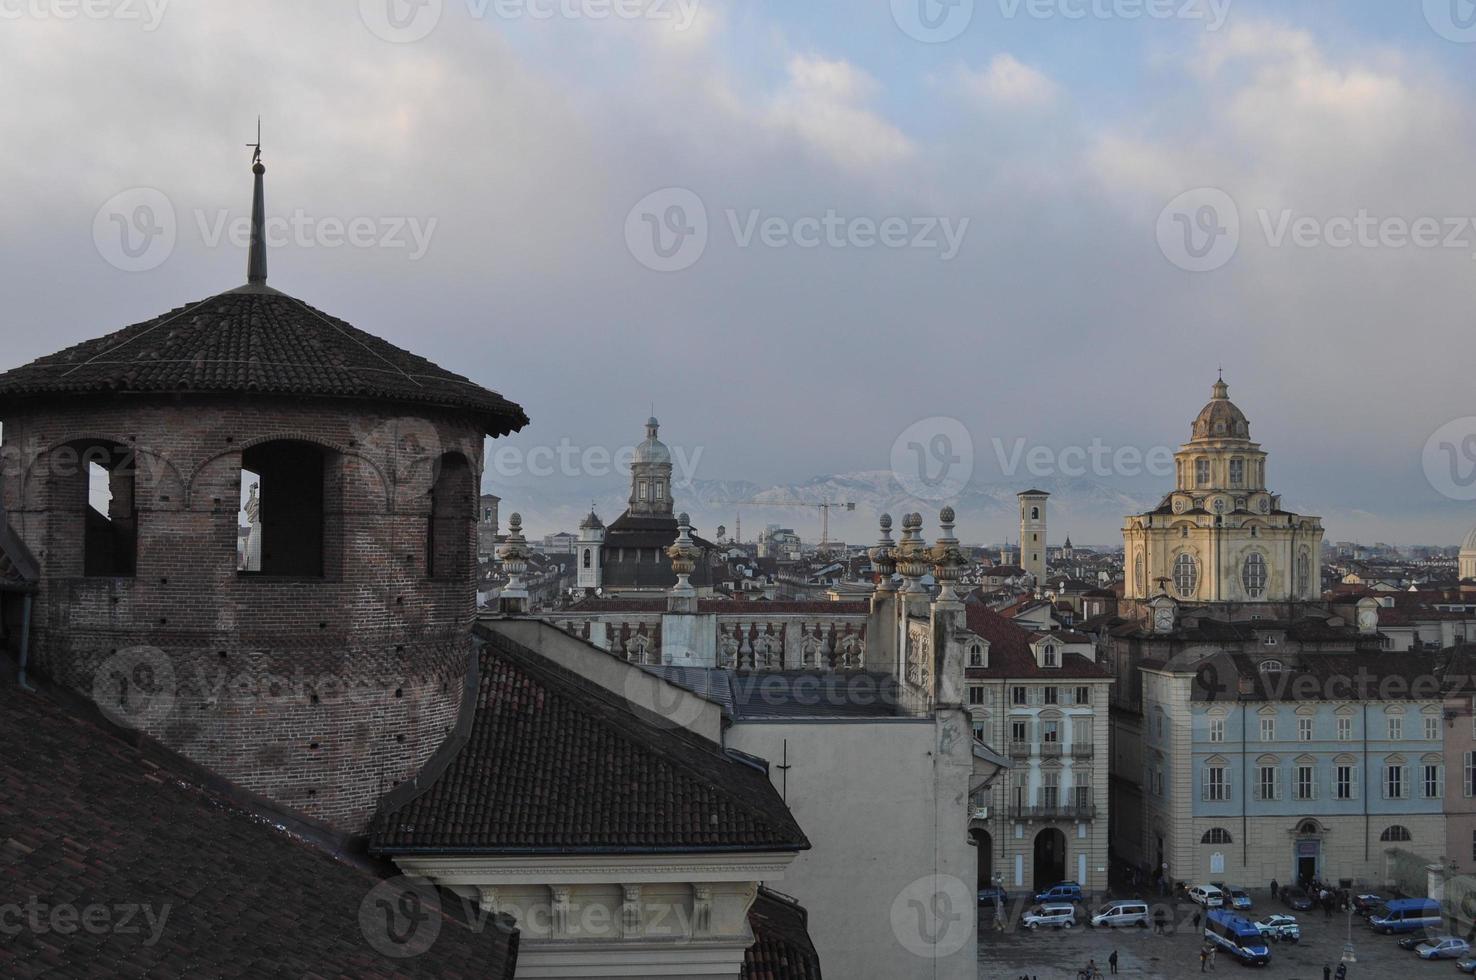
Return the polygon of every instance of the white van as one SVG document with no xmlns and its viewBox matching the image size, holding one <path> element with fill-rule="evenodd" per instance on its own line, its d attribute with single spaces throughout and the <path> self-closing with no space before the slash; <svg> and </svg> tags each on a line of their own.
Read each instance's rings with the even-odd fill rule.
<svg viewBox="0 0 1476 980">
<path fill-rule="evenodd" d="M 1022 917 L 1022 923 L 1027 929 L 1035 930 L 1044 926 L 1069 929 L 1075 925 L 1076 911 L 1074 905 L 1053 903 L 1034 907 Z"/>
<path fill-rule="evenodd" d="M 1090 925 L 1094 927 L 1120 927 L 1133 926 L 1148 927 L 1150 911 L 1147 903 L 1135 900 L 1126 900 L 1104 904 L 1090 920 Z"/>
<path fill-rule="evenodd" d="M 1197 885 L 1188 890 L 1188 898 L 1206 908 L 1212 909 L 1222 907 L 1224 903 L 1224 896 L 1220 889 L 1213 885 Z"/>
</svg>

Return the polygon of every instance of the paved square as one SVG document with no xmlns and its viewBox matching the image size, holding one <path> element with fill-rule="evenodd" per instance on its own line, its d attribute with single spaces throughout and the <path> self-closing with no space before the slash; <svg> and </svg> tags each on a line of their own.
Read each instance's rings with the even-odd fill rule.
<svg viewBox="0 0 1476 980">
<path fill-rule="evenodd" d="M 1091 958 L 1108 978 L 1108 956 L 1114 950 L 1119 951 L 1119 977 L 1173 980 L 1199 974 L 1202 931 L 1193 929 L 1192 918 L 1197 906 L 1180 901 L 1171 922 L 1172 934 L 1156 936 L 1151 928 L 1095 929 L 1081 925 L 1069 930 L 1043 929 L 1035 933 L 1013 926 L 1002 933 L 994 931 L 991 911 L 982 910 L 980 920 L 980 980 L 1017 980 L 1024 975 L 1041 980 L 1073 980 Z M 1329 921 L 1320 910 L 1316 914 L 1294 913 L 1303 930 L 1300 943 L 1271 943 L 1272 962 L 1264 968 L 1250 970 L 1222 953 L 1217 959 L 1215 973 L 1275 980 L 1322 980 L 1324 964 L 1336 971 L 1347 934 L 1347 914 L 1337 913 Z M 1374 934 L 1360 917 L 1353 916 L 1352 935 L 1357 961 L 1348 967 L 1348 980 L 1367 978 L 1413 980 L 1427 977 L 1453 980 L 1461 976 L 1452 960 L 1424 962 L 1396 945 L 1399 938 Z M 1255 908 L 1248 914 L 1253 920 L 1271 912 L 1290 912 L 1264 892 L 1253 893 Z M 1012 904 L 1010 914 L 1015 922 L 1027 907 Z"/>
</svg>

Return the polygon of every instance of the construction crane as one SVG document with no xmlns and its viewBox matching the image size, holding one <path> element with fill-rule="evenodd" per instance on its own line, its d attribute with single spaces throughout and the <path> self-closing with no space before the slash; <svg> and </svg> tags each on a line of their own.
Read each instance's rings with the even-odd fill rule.
<svg viewBox="0 0 1476 980">
<path fill-rule="evenodd" d="M 741 511 L 736 510 L 739 506 L 761 506 L 782 507 L 791 509 L 811 507 L 818 508 L 821 514 L 822 524 L 822 539 L 817 553 L 823 554 L 828 552 L 829 538 L 828 530 L 829 516 L 832 508 L 843 508 L 847 511 L 854 511 L 856 507 L 855 501 L 834 501 L 826 500 L 815 504 L 801 501 L 789 502 L 754 500 L 740 501 L 735 507 L 735 541 L 741 542 Z"/>
</svg>

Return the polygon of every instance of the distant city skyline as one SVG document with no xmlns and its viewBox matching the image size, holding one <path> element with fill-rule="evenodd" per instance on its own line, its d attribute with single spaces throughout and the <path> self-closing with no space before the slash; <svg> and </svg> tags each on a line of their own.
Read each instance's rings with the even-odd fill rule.
<svg viewBox="0 0 1476 980">
<path fill-rule="evenodd" d="M 666 5 L 674 18 L 509 17 L 504 6 L 441 4 L 424 43 L 348 7 L 262 2 L 245 37 L 231 11 L 168 5 L 146 21 L 19 17 L 0 40 L 15 89 L 0 118 L 28 151 L 0 162 L 12 198 L 0 258 L 13 273 L 7 366 L 216 292 L 240 280 L 249 189 L 245 149 L 261 115 L 273 284 L 523 403 L 533 424 L 488 449 L 629 445 L 653 401 L 674 445 L 701 449 L 699 477 L 771 485 L 888 468 L 897 437 L 925 419 L 955 419 L 973 438 L 976 481 L 1036 483 L 1001 466 L 1018 447 L 1176 447 L 1220 366 L 1271 455 L 1270 483 L 1341 538 L 1457 542 L 1476 519 L 1476 507 L 1433 486 L 1426 467 L 1450 464 L 1465 494 L 1476 459 L 1469 390 L 1472 231 L 1466 177 L 1476 163 L 1476 130 L 1464 103 L 1476 77 L 1470 38 L 1417 5 L 1200 3 L 1192 17 L 1130 16 L 1110 3 L 1082 24 L 1056 4 L 978 4 L 950 36 L 922 33 L 889 3 L 711 3 Z M 232 53 L 204 85 L 182 85 L 171 52 L 209 49 L 229 33 Z M 562 491 L 503 478 L 489 466 L 484 485 L 515 498 Z M 1163 493 L 1169 481 L 1109 476 L 1109 489 L 1136 496 Z M 319 87 L 320 72 L 353 71 L 351 84 Z M 75 100 L 78 87 L 115 98 Z"/>
</svg>

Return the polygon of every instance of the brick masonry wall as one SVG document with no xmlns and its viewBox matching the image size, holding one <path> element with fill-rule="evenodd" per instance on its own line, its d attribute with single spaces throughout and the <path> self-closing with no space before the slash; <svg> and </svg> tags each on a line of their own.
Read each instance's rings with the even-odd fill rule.
<svg viewBox="0 0 1476 980">
<path fill-rule="evenodd" d="M 442 453 L 461 452 L 479 484 L 483 436 L 471 419 L 414 408 L 400 413 L 381 404 L 265 398 L 78 399 L 11 412 L 4 420 L 3 493 L 11 521 L 43 567 L 30 638 L 34 664 L 185 755 L 254 791 L 348 831 L 362 831 L 380 795 L 417 770 L 442 741 L 457 715 L 475 613 L 475 505 L 469 501 L 452 532 L 465 536 L 465 546 L 451 549 L 466 568 L 425 574 L 430 491 Z M 237 574 L 237 552 L 242 450 L 266 440 L 307 440 L 331 451 L 323 579 L 262 578 Z M 77 462 L 65 447 L 92 440 L 128 446 L 136 456 L 137 566 L 132 578 L 83 577 L 83 525 L 76 507 Z"/>
</svg>

